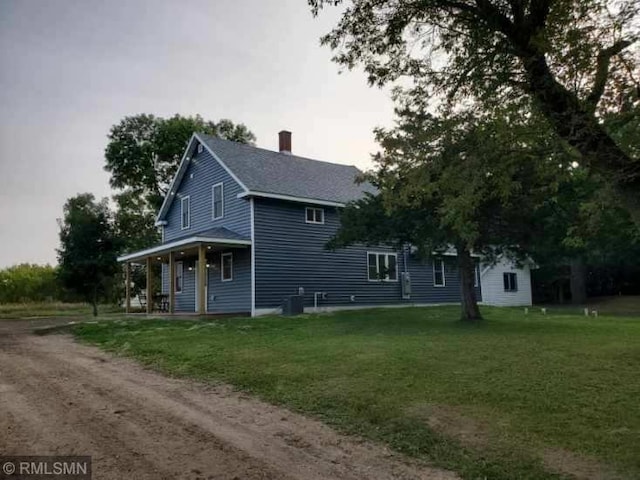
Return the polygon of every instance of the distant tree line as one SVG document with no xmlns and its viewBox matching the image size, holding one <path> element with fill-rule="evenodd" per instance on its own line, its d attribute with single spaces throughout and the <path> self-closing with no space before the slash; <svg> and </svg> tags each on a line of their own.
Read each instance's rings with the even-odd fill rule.
<svg viewBox="0 0 640 480">
<path fill-rule="evenodd" d="M 49 265 L 39 265 L 26 263 L 13 266 L 0 270 L 0 303 L 40 302 L 50 300 L 61 300 L 63 296 L 63 291 L 57 277 L 57 268 Z"/>
</svg>

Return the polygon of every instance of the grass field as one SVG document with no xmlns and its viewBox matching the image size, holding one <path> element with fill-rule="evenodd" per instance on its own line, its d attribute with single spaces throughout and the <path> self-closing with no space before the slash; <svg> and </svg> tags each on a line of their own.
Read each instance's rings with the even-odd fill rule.
<svg viewBox="0 0 640 480">
<path fill-rule="evenodd" d="M 45 317 L 86 316 L 92 314 L 92 308 L 90 304 L 78 303 L 44 302 L 40 303 L 28 303 L 0 304 L 0 320 L 5 319 L 16 319 Z M 117 313 L 122 313 L 122 308 L 112 305 L 100 305 L 98 308 L 100 314 Z"/>
<path fill-rule="evenodd" d="M 169 373 L 211 382 L 226 382 L 262 398 L 314 416 L 346 432 L 388 443 L 395 449 L 459 472 L 464 479 L 517 479 L 572 478 L 569 473 L 586 478 L 640 478 L 640 318 L 619 317 L 524 314 L 521 309 L 483 308 L 486 320 L 480 327 L 457 323 L 458 307 L 433 307 L 344 312 L 339 314 L 298 317 L 191 321 L 125 320 L 76 325 L 73 332 L 80 338 Z"/>
</svg>

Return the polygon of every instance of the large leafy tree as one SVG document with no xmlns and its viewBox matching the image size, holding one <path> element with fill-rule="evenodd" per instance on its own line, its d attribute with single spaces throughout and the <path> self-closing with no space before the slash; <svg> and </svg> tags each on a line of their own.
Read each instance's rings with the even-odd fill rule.
<svg viewBox="0 0 640 480">
<path fill-rule="evenodd" d="M 625 206 L 640 223 L 640 162 L 636 151 L 625 149 L 603 122 L 611 114 L 622 120 L 624 113 L 636 110 L 639 102 L 640 84 L 638 36 L 640 27 L 638 0 L 308 0 L 315 14 L 328 5 L 347 4 L 339 24 L 321 40 L 336 51 L 335 62 L 348 68 L 363 66 L 371 84 L 383 85 L 403 78 L 404 92 L 413 98 L 421 97 L 428 100 L 430 107 L 449 111 L 469 102 L 481 105 L 486 112 L 498 105 L 516 104 L 529 110 L 528 114 L 540 113 L 545 117 L 554 133 L 577 152 L 582 165 L 599 174 L 614 186 Z M 633 122 L 633 113 L 624 120 Z"/>
<path fill-rule="evenodd" d="M 379 129 L 376 133 L 383 150 L 374 157 L 376 168 L 364 176 L 378 187 L 379 193 L 348 206 L 343 213 L 341 227 L 331 246 L 336 247 L 358 242 L 372 243 L 389 242 L 399 245 L 410 243 L 424 256 L 452 247 L 456 248 L 461 282 L 462 320 L 475 321 L 481 319 L 474 288 L 474 266 L 472 252 L 481 253 L 490 259 L 499 254 L 522 257 L 535 234 L 531 229 L 538 209 L 557 188 L 557 180 L 567 174 L 571 164 L 562 145 L 555 141 L 546 128 L 531 128 L 536 119 L 526 118 L 508 109 L 489 117 L 479 117 L 476 112 L 460 112 L 445 119 L 429 114 L 417 99 L 397 111 L 397 125 L 391 130 Z M 543 127 L 545 122 L 536 122 Z"/>
<path fill-rule="evenodd" d="M 65 204 L 63 218 L 59 220 L 60 232 L 60 247 L 58 251 L 59 268 L 58 272 L 59 278 L 64 286 L 79 297 L 92 304 L 94 317 L 98 315 L 97 306 L 100 301 L 108 298 L 115 283 L 119 269 L 117 255 L 120 248 L 120 241 L 116 234 L 111 211 L 106 198 L 98 203 L 92 193 L 84 193 L 68 199 Z"/>
<path fill-rule="evenodd" d="M 124 190 L 130 190 L 132 194 L 142 197 L 152 210 L 157 210 L 160 206 L 169 184 L 177 169 L 186 145 L 194 132 L 201 132 L 244 143 L 253 143 L 256 137 L 247 127 L 224 119 L 218 122 L 204 120 L 201 116 L 187 117 L 176 115 L 166 119 L 147 114 L 126 117 L 118 124 L 112 127 L 108 137 L 109 141 L 105 151 L 106 164 L 105 169 L 111 174 L 110 183 L 113 188 Z"/>
<path fill-rule="evenodd" d="M 154 224 L 155 214 L 160 207 L 169 185 L 175 173 L 188 142 L 194 132 L 201 132 L 239 142 L 252 144 L 255 140 L 255 136 L 244 124 L 236 124 L 229 120 L 223 119 L 217 122 L 205 120 L 200 116 L 184 117 L 177 114 L 169 118 L 162 118 L 147 114 L 126 117 L 119 123 L 111 128 L 105 153 L 106 164 L 105 169 L 111 174 L 110 185 L 120 192 L 113 197 L 116 204 L 116 224 L 118 232 L 125 241 L 124 247 L 128 250 L 135 250 L 157 242 L 159 236 Z"/>
</svg>

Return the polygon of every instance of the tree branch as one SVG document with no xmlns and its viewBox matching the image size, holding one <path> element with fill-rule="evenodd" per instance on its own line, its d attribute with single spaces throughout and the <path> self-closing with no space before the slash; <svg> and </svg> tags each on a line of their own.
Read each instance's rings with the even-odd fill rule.
<svg viewBox="0 0 640 480">
<path fill-rule="evenodd" d="M 475 0 L 479 18 L 485 22 L 488 26 L 492 27 L 509 38 L 514 38 L 515 33 L 514 25 L 506 15 L 490 0 Z"/>
<path fill-rule="evenodd" d="M 544 27 L 549 14 L 551 5 L 555 0 L 537 0 L 531 2 L 530 11 L 527 18 L 527 22 L 529 29 L 529 34 L 532 35 L 540 28 Z"/>
<path fill-rule="evenodd" d="M 588 105 L 591 110 L 595 110 L 595 109 L 603 94 L 608 80 L 610 63 L 612 58 L 634 43 L 637 39 L 628 40 L 619 40 L 611 46 L 600 51 L 597 57 L 597 64 L 595 77 L 593 87 L 586 100 Z"/>
</svg>

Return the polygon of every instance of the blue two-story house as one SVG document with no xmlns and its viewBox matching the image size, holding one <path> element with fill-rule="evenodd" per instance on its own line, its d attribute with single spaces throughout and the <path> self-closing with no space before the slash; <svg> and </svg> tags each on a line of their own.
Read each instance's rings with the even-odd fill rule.
<svg viewBox="0 0 640 480">
<path fill-rule="evenodd" d="M 303 158 L 291 154 L 291 132 L 282 131 L 280 135 L 280 151 L 276 152 L 196 133 L 192 136 L 157 218 L 157 225 L 162 229 L 162 244 L 119 257 L 130 272 L 130 263 L 147 264 L 148 289 L 152 291 L 152 266 L 157 263 L 162 263 L 162 291 L 166 294 L 171 312 L 261 314 L 279 312 L 287 296 L 303 294 L 306 309 L 352 308 L 370 306 L 450 303 L 459 302 L 459 280 L 454 257 L 446 255 L 426 262 L 413 255 L 410 250 L 398 251 L 388 247 L 355 246 L 331 251 L 324 247 L 339 227 L 339 211 L 347 202 L 361 198 L 366 191 L 375 191 L 369 183 L 358 184 L 354 181 L 360 172 L 355 167 Z M 146 308 L 151 311 L 151 300 Z"/>
</svg>

